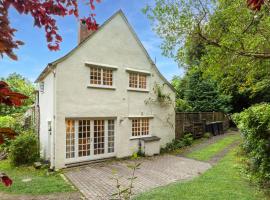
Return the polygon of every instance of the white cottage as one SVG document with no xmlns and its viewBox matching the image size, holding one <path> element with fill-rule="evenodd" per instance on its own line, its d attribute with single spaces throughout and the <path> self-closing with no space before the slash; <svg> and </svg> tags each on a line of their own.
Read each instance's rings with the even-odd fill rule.
<svg viewBox="0 0 270 200">
<path fill-rule="evenodd" d="M 82 24 L 79 31 L 79 44 L 65 56 L 51 63 L 45 68 L 36 81 L 40 85 L 38 102 L 40 113 L 39 133 L 42 156 L 51 162 L 51 167 L 57 169 L 94 160 L 115 157 L 119 158 L 130 156 L 140 148 L 148 155 L 158 154 L 161 147 L 175 138 L 175 113 L 174 109 L 175 93 L 173 88 L 167 80 L 160 73 L 148 54 L 124 15 L 122 11 L 118 11 L 94 32 L 88 32 Z"/>
</svg>

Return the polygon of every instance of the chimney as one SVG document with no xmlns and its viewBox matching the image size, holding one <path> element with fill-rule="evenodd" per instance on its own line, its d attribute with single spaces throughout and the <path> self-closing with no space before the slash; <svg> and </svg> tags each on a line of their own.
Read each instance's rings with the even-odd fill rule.
<svg viewBox="0 0 270 200">
<path fill-rule="evenodd" d="M 79 27 L 78 40 L 78 44 L 79 44 L 84 40 L 95 31 L 93 30 L 88 30 L 87 25 L 87 24 L 81 21 L 80 22 Z"/>
</svg>

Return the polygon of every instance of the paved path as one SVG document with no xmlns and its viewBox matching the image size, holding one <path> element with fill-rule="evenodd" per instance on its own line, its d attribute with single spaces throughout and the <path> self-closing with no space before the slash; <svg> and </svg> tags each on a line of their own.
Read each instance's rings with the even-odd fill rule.
<svg viewBox="0 0 270 200">
<path fill-rule="evenodd" d="M 164 155 L 162 156 L 157 156 L 149 158 L 143 158 L 138 161 L 141 163 L 140 169 L 136 171 L 137 178 L 134 182 L 134 193 L 137 194 L 151 189 L 157 187 L 162 186 L 181 180 L 188 180 L 204 172 L 212 166 L 208 163 L 197 161 L 190 159 L 169 155 Z M 116 182 L 112 179 L 113 175 L 113 171 L 117 170 L 118 176 L 122 177 L 120 181 L 122 185 L 127 186 L 129 182 L 127 179 L 131 176 L 131 170 L 126 166 L 134 161 L 127 160 L 125 161 L 106 162 L 104 163 L 94 164 L 84 167 L 73 168 L 66 170 L 65 174 L 68 178 L 84 195 L 87 199 L 92 200 L 92 199 L 96 200 L 100 199 L 103 200 L 111 198 L 111 194 L 116 191 Z"/>
</svg>

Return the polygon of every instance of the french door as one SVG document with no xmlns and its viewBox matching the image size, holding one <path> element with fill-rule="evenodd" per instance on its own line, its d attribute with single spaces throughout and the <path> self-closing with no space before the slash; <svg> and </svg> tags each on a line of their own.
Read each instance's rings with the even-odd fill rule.
<svg viewBox="0 0 270 200">
<path fill-rule="evenodd" d="M 88 160 L 104 158 L 109 157 L 114 155 L 115 149 L 115 120 L 111 119 L 107 120 L 99 119 L 95 120 L 91 120 L 85 119 L 79 120 L 68 119 L 66 122 L 66 162 L 72 162 Z"/>
</svg>

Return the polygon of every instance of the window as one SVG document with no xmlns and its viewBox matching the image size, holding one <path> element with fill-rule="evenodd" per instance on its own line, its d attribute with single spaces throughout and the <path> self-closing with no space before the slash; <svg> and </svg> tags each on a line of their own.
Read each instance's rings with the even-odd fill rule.
<svg viewBox="0 0 270 200">
<path fill-rule="evenodd" d="M 131 72 L 133 73 L 129 73 L 129 87 L 132 88 L 146 89 L 147 85 L 146 83 L 147 77 L 146 77 L 147 75 L 139 73 L 135 73 Z"/>
<path fill-rule="evenodd" d="M 45 86 L 44 82 L 40 82 L 39 86 L 41 94 L 42 93 L 44 93 L 44 90 Z"/>
<path fill-rule="evenodd" d="M 66 158 L 74 158 L 75 156 L 75 125 L 74 120 L 66 120 Z"/>
<path fill-rule="evenodd" d="M 90 120 L 79 120 L 78 125 L 78 149 L 79 157 L 88 156 L 90 155 Z"/>
<path fill-rule="evenodd" d="M 108 120 L 108 153 L 113 153 L 114 151 L 114 120 Z"/>
<path fill-rule="evenodd" d="M 144 136 L 149 135 L 149 119 L 147 118 L 135 118 L 137 119 L 132 119 L 132 136 L 135 137 L 140 136 Z"/>
<path fill-rule="evenodd" d="M 91 67 L 90 70 L 90 84 L 96 85 L 111 86 L 113 85 L 113 71 L 112 69 L 108 69 L 96 67 Z"/>
<path fill-rule="evenodd" d="M 66 119 L 66 159 L 73 159 L 75 158 L 81 160 L 86 160 L 92 157 L 97 157 L 103 154 L 111 154 L 115 152 L 115 119 L 100 119 L 96 120 L 84 119 L 74 120 L 70 119 Z"/>
</svg>

